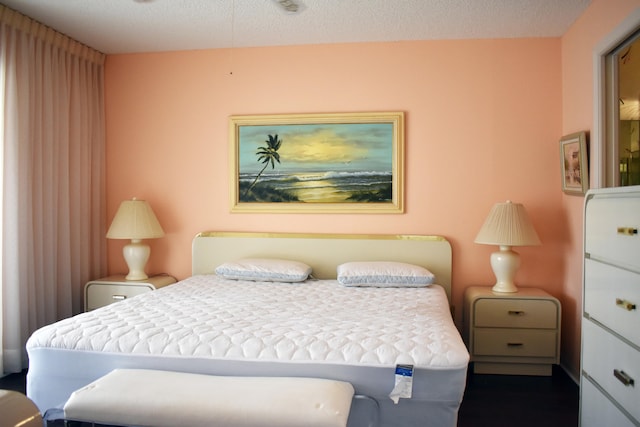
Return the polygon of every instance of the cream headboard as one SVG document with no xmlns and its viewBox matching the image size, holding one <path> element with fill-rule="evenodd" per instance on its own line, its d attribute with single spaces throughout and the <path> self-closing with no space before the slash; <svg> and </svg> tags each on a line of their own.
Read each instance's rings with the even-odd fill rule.
<svg viewBox="0 0 640 427">
<path fill-rule="evenodd" d="M 335 279 L 337 265 L 350 261 L 391 261 L 404 262 L 423 266 L 435 274 L 438 284 L 444 287 L 450 300 L 451 294 L 451 282 L 452 260 L 451 245 L 444 237 L 420 235 L 374 235 L 328 234 L 268 233 L 222 232 L 201 232 L 192 241 L 192 271 L 193 275 L 213 273 L 216 267 L 224 262 L 248 257 L 277 258 L 301 261 L 311 266 L 315 277 L 319 279 Z"/>
</svg>

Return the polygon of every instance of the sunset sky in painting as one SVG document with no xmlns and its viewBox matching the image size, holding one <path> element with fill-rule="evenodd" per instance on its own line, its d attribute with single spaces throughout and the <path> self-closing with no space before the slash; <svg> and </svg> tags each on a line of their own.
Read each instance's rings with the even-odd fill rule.
<svg viewBox="0 0 640 427">
<path fill-rule="evenodd" d="M 275 172 L 348 171 L 392 171 L 392 139 L 393 125 L 388 123 L 322 124 L 241 126 L 239 130 L 240 139 L 239 156 L 239 173 L 257 173 L 264 165 L 257 161 L 256 150 L 266 145 L 267 136 L 277 134 L 282 141 L 282 145 L 278 152 L 280 156 L 280 164 L 276 164 Z M 265 172 L 272 170 L 270 166 Z"/>
</svg>

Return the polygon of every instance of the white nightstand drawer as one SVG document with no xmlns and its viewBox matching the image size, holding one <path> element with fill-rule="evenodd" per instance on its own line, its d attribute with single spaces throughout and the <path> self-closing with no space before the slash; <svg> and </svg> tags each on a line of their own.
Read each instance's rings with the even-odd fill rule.
<svg viewBox="0 0 640 427">
<path fill-rule="evenodd" d="M 476 300 L 474 324 L 477 327 L 533 328 L 556 329 L 558 325 L 558 307 L 553 301 L 545 300 L 524 299 L 512 298 L 506 299 L 487 298 Z"/>
<path fill-rule="evenodd" d="M 88 303 L 87 309 L 92 310 L 96 308 L 136 296 L 140 294 L 154 290 L 153 286 L 149 284 L 124 285 L 97 283 L 89 283 L 86 287 L 86 296 Z"/>
<path fill-rule="evenodd" d="M 176 279 L 171 276 L 162 274 L 149 277 L 148 279 L 137 281 L 127 281 L 124 275 L 115 275 L 88 282 L 85 286 L 85 310 L 89 311 L 112 303 L 121 301 L 138 295 L 147 292 L 153 291 L 162 287 L 175 283 Z"/>
<path fill-rule="evenodd" d="M 584 310 L 591 317 L 640 347 L 640 274 L 616 268 L 593 260 L 585 259 L 585 282 Z"/>
<path fill-rule="evenodd" d="M 477 328 L 475 331 L 474 342 L 472 353 L 478 356 L 509 356 L 532 357 L 544 357 L 555 358 L 557 353 L 557 335 L 554 330 L 510 329 Z"/>
<path fill-rule="evenodd" d="M 637 420 L 640 420 L 640 361 L 640 352 L 625 343 L 587 319 L 583 319 L 583 333 L 582 370 L 592 378 L 625 409 Z"/>
<path fill-rule="evenodd" d="M 619 197 L 604 197 L 590 199 L 587 205 L 586 212 L 585 226 L 589 231 L 585 237 L 585 251 L 593 257 L 601 258 L 615 262 L 616 264 L 630 266 L 640 269 L 640 233 L 640 198 L 617 196 Z"/>
</svg>

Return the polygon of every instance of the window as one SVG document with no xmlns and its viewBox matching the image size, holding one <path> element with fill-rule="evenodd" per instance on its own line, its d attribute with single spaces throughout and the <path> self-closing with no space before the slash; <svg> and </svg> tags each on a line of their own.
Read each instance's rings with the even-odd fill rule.
<svg viewBox="0 0 640 427">
<path fill-rule="evenodd" d="M 590 154 L 592 158 L 591 165 L 592 188 L 640 185 L 640 8 L 635 11 L 603 40 L 594 50 L 594 81 L 595 85 L 594 98 L 595 107 L 594 118 L 594 128 L 592 133 Z"/>
<path fill-rule="evenodd" d="M 619 173 L 614 182 L 614 186 L 640 185 L 640 34 L 636 33 L 609 55 L 614 68 L 614 75 L 617 79 L 618 97 L 618 119 L 617 144 L 614 139 L 611 142 L 617 151 L 615 158 L 618 162 Z"/>
</svg>

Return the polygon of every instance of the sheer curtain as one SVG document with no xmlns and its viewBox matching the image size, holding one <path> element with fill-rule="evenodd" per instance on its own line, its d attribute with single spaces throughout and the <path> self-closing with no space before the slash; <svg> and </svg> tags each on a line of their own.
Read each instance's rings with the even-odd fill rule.
<svg viewBox="0 0 640 427">
<path fill-rule="evenodd" d="M 20 371 L 27 366 L 25 342 L 35 329 L 81 311 L 83 303 L 83 286 L 86 281 L 101 275 L 106 267 L 104 165 L 104 120 L 103 55 L 0 4 L 0 96 L 1 192 L 0 321 L 0 374 Z"/>
</svg>

